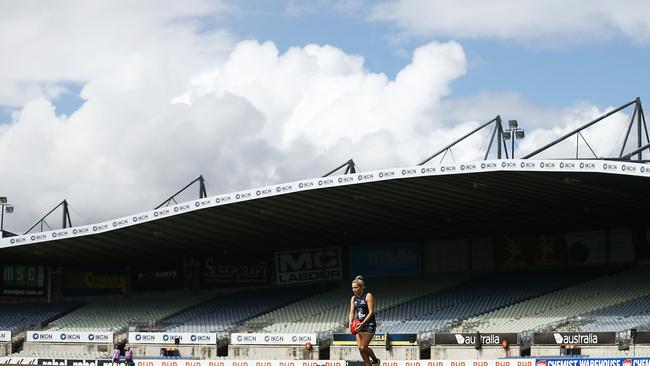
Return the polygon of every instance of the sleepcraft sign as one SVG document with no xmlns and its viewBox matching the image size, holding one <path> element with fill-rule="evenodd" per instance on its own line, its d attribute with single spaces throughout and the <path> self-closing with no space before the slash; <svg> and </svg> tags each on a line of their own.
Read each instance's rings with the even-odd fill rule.
<svg viewBox="0 0 650 366">
<path fill-rule="evenodd" d="M 231 344 L 242 345 L 305 345 L 306 343 L 317 344 L 316 334 L 283 334 L 261 333 L 233 333 L 231 336 Z"/>
<path fill-rule="evenodd" d="M 216 333 L 174 333 L 152 332 L 129 332 L 128 339 L 130 343 L 137 344 L 174 344 L 178 338 L 179 344 L 217 344 L 217 337 Z"/>
<path fill-rule="evenodd" d="M 340 248 L 327 248 L 325 249 L 319 249 L 299 251 L 293 251 L 279 252 L 275 254 L 276 276 L 277 284 L 288 284 L 309 282 L 323 280 L 333 280 L 342 278 L 342 270 Z"/>
<path fill-rule="evenodd" d="M 614 332 L 557 332 L 553 333 L 533 333 L 533 344 L 540 345 L 561 345 L 565 344 L 580 345 L 592 345 L 615 344 L 616 336 Z"/>
<path fill-rule="evenodd" d="M 29 342 L 56 343 L 113 343 L 113 332 L 75 332 L 67 331 L 69 332 L 61 331 L 28 331 L 26 335 L 26 341 Z"/>
</svg>

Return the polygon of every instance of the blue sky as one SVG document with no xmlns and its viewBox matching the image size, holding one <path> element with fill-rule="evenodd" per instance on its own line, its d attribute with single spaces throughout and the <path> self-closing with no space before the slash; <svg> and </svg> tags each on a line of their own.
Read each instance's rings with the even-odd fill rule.
<svg viewBox="0 0 650 366">
<path fill-rule="evenodd" d="M 82 222 L 93 222 L 151 208 L 202 173 L 207 179 L 212 194 L 319 176 L 352 157 L 362 170 L 413 165 L 496 114 L 517 119 L 526 130 L 526 139 L 516 142 L 519 156 L 636 97 L 648 99 L 650 32 L 650 6 L 646 1 L 536 0 L 455 1 L 435 0 L 289 0 L 265 1 L 175 0 L 115 2 L 111 0 L 64 0 L 55 3 L 30 0 L 0 3 L 0 47 L 8 57 L 0 58 L 0 166 L 14 174 L 3 180 L 0 195 L 6 195 L 18 207 L 8 224 L 26 228 L 65 197 Z M 615 115 L 609 127 L 584 134 L 601 156 L 618 150 L 627 115 Z M 453 152 L 454 160 L 481 160 L 487 137 L 478 135 Z M 576 146 L 560 146 L 552 157 L 571 156 Z M 104 197 L 113 197 L 107 207 Z"/>
<path fill-rule="evenodd" d="M 562 107 L 584 101 L 603 107 L 621 104 L 638 96 L 645 98 L 650 77 L 647 61 L 650 57 L 650 48 L 647 42 L 623 37 L 566 44 L 562 40 L 546 42 L 540 45 L 528 41 L 495 39 L 487 35 L 483 37 L 408 35 L 393 39 L 403 30 L 393 22 L 368 19 L 374 3 L 362 1 L 355 2 L 352 10 L 335 9 L 333 1 L 274 1 L 248 0 L 229 3 L 230 10 L 223 16 L 203 18 L 205 29 L 225 29 L 238 39 L 252 39 L 274 42 L 282 53 L 290 47 L 299 47 L 313 43 L 323 45 L 328 44 L 365 58 L 365 66 L 370 72 L 384 73 L 391 78 L 409 62 L 411 52 L 417 47 L 433 40 L 443 42 L 454 40 L 460 43 L 466 52 L 468 63 L 467 74 L 451 83 L 454 97 L 470 96 L 482 92 L 516 92 L 536 103 L 550 107 Z M 66 92 L 53 99 L 57 112 L 68 115 L 75 111 L 83 101 L 78 95 L 84 82 L 63 81 Z M 20 107 L 0 104 L 0 122 L 9 122 L 11 113 Z"/>
</svg>

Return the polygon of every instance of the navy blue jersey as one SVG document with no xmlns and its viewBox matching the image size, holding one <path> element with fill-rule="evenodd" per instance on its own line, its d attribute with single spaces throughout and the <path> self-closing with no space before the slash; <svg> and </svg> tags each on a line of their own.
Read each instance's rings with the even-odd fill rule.
<svg viewBox="0 0 650 366">
<path fill-rule="evenodd" d="M 365 292 L 360 296 L 354 295 L 353 299 L 356 316 L 360 321 L 364 321 L 368 315 L 369 309 L 366 300 L 367 291 L 363 291 Z M 373 329 L 372 333 L 374 333 L 374 329 L 376 326 L 375 318 L 373 313 L 373 317 L 365 323 L 363 328 L 371 328 Z"/>
</svg>

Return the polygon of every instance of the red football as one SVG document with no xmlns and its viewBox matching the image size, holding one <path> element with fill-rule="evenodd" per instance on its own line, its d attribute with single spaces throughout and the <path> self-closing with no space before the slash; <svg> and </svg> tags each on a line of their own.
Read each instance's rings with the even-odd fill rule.
<svg viewBox="0 0 650 366">
<path fill-rule="evenodd" d="M 350 332 L 353 334 L 357 334 L 359 330 L 361 322 L 359 319 L 354 319 L 350 325 Z"/>
</svg>

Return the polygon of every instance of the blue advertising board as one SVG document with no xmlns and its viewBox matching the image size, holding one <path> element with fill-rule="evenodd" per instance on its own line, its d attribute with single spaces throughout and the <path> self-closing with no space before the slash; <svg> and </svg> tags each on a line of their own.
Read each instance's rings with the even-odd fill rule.
<svg viewBox="0 0 650 366">
<path fill-rule="evenodd" d="M 350 250 L 350 265 L 353 276 L 362 275 L 366 277 L 397 276 L 414 275 L 420 273 L 421 269 L 421 243 L 411 243 L 405 244 L 397 243 L 395 244 L 385 244 L 353 246 Z"/>
</svg>

